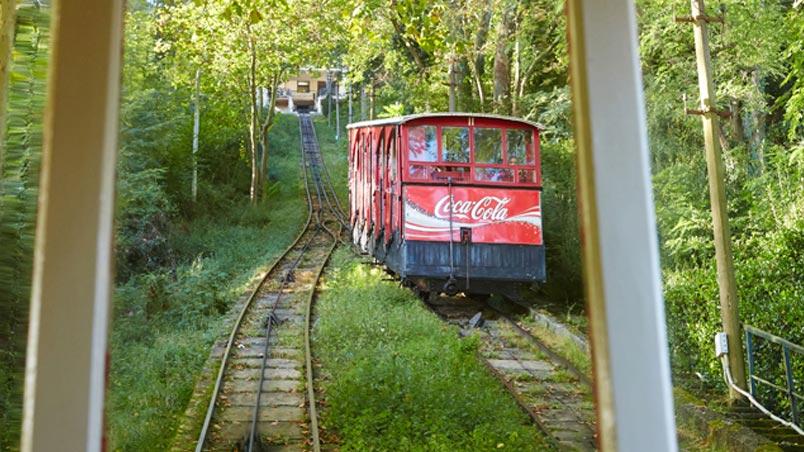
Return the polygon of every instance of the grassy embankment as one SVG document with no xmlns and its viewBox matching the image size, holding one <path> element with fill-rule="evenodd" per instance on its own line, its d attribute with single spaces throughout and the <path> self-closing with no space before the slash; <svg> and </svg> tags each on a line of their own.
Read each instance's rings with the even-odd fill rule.
<svg viewBox="0 0 804 452">
<path fill-rule="evenodd" d="M 500 385 L 475 358 L 479 340 L 472 338 L 459 338 L 455 327 L 444 324 L 408 291 L 388 280 L 381 269 L 364 266 L 346 250 L 340 250 L 334 257 L 324 292 L 317 305 L 319 319 L 314 330 L 315 347 L 326 373 L 332 378 L 325 382 L 328 408 L 323 414 L 323 425 L 340 435 L 343 450 L 392 450 L 423 451 L 546 450 L 546 443 Z"/>
<path fill-rule="evenodd" d="M 266 205 L 249 206 L 245 195 L 236 200 L 231 200 L 228 208 L 220 206 L 192 220 L 175 224 L 168 241 L 177 262 L 176 266 L 162 271 L 135 275 L 117 288 L 111 334 L 111 371 L 107 413 L 110 451 L 159 451 L 167 448 L 192 393 L 195 379 L 206 359 L 212 342 L 225 333 L 228 326 L 223 324 L 224 314 L 245 290 L 252 278 L 286 247 L 296 234 L 305 217 L 303 188 L 300 182 L 298 128 L 295 117 L 283 117 L 272 133 L 271 152 L 271 179 L 275 184 Z"/>
</svg>

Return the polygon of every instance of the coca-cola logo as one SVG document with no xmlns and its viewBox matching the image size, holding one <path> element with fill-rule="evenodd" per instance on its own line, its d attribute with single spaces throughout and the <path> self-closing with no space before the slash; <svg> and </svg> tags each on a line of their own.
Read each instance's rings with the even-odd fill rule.
<svg viewBox="0 0 804 452">
<path fill-rule="evenodd" d="M 507 219 L 508 215 L 508 210 L 505 206 L 510 202 L 510 198 L 501 198 L 494 196 L 486 196 L 478 200 L 456 200 L 453 195 L 450 202 L 450 196 L 445 196 L 436 203 L 435 208 L 435 216 L 439 218 L 449 218 L 451 212 L 453 217 L 461 219 L 470 219 L 476 221 L 501 221 Z"/>
</svg>

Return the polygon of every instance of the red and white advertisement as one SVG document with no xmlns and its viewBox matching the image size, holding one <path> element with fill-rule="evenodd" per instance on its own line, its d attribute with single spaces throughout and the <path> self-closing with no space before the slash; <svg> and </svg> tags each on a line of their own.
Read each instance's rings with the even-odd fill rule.
<svg viewBox="0 0 804 452">
<path fill-rule="evenodd" d="M 438 241 L 448 241 L 451 229 L 454 242 L 460 240 L 460 228 L 472 228 L 472 243 L 494 243 L 542 245 L 541 192 L 533 190 L 519 190 L 508 188 L 484 188 L 453 186 L 451 190 L 446 186 L 409 186 L 405 186 L 405 237 L 409 240 Z"/>
</svg>

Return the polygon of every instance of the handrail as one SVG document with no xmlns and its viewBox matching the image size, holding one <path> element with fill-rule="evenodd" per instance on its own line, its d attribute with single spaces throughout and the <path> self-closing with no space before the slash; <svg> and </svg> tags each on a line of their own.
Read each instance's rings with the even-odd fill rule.
<svg viewBox="0 0 804 452">
<path fill-rule="evenodd" d="M 771 388 L 778 393 L 785 394 L 790 405 L 793 424 L 800 425 L 800 420 L 799 401 L 804 401 L 804 396 L 795 392 L 795 385 L 790 353 L 791 351 L 804 356 L 804 347 L 785 339 L 754 327 L 750 325 L 743 324 L 743 328 L 746 336 L 746 345 L 748 356 L 748 363 L 750 390 L 751 395 L 755 398 L 758 398 L 757 389 L 757 385 L 761 384 Z M 755 351 L 754 342 L 755 338 L 761 338 L 771 343 L 781 346 L 785 371 L 785 378 L 786 388 L 778 385 L 767 379 L 762 378 L 755 374 Z"/>
<path fill-rule="evenodd" d="M 799 345 L 780 337 L 764 331 L 750 325 L 744 324 L 743 325 L 744 330 L 754 335 L 762 337 L 770 341 L 779 345 L 785 346 L 790 349 L 800 354 L 804 355 L 804 346 Z"/>
</svg>

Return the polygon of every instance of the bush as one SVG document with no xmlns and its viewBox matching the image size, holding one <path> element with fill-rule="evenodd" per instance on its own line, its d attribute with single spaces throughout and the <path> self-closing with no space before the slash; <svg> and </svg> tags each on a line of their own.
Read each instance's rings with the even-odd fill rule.
<svg viewBox="0 0 804 452">
<path fill-rule="evenodd" d="M 583 299 L 580 235 L 576 192 L 573 141 L 565 140 L 558 143 L 542 143 L 543 197 L 543 227 L 546 252 L 547 282 L 543 288 L 549 299 L 559 302 L 576 303 Z"/>
</svg>

